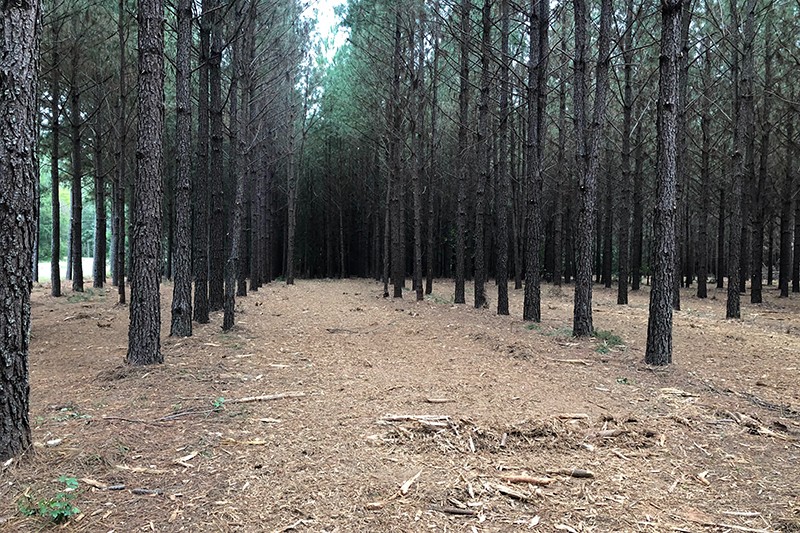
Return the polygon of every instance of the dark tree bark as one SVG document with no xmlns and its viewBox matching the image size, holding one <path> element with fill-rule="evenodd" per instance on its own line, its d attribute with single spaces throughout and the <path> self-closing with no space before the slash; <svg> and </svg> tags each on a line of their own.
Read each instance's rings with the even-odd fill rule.
<svg viewBox="0 0 800 533">
<path fill-rule="evenodd" d="M 531 0 L 529 4 L 529 39 L 530 47 L 528 59 L 528 77 L 526 145 L 525 206 L 525 291 L 523 305 L 523 319 L 537 322 L 541 322 L 540 265 L 539 253 L 542 243 L 541 221 L 542 189 L 542 177 L 541 160 L 539 156 L 538 95 L 541 89 L 539 71 L 541 67 L 540 42 L 541 23 L 537 0 Z M 576 5 L 583 0 L 577 0 Z"/>
<path fill-rule="evenodd" d="M 753 59 L 753 46 L 755 35 L 755 14 L 756 0 L 749 0 L 746 9 L 746 16 L 742 54 L 743 59 L 741 77 L 738 82 L 737 108 L 735 130 L 735 143 L 732 161 L 733 175 L 731 190 L 731 219 L 729 243 L 728 277 L 728 291 L 726 307 L 726 318 L 741 318 L 740 299 L 743 260 L 741 256 L 746 255 L 746 238 L 743 222 L 743 209 L 744 199 L 743 190 L 745 178 L 748 174 L 748 163 L 753 131 L 753 78 L 754 74 Z M 734 54 L 738 57 L 739 49 L 734 46 Z"/>
<path fill-rule="evenodd" d="M 199 22 L 200 49 L 199 54 L 198 121 L 195 173 L 192 185 L 193 199 L 193 256 L 194 294 L 193 319 L 201 324 L 209 323 L 209 291 L 208 276 L 209 254 L 209 200 L 208 196 L 209 186 L 209 67 L 211 20 L 214 15 L 210 12 L 213 6 L 211 0 L 202 0 L 202 12 Z"/>
<path fill-rule="evenodd" d="M 621 172 L 622 182 L 620 188 L 618 239 L 619 258 L 617 304 L 622 305 L 628 305 L 629 250 L 632 191 L 631 162 L 631 139 L 633 123 L 633 92 L 632 88 L 634 52 L 633 45 L 633 26 L 635 18 L 633 0 L 628 0 L 627 4 L 626 25 L 622 55 L 624 60 L 623 79 L 623 115 L 621 165 Z"/>
<path fill-rule="evenodd" d="M 725 210 L 726 204 L 725 193 L 725 189 L 721 187 L 720 189 L 717 242 L 716 287 L 721 290 L 724 286 L 724 279 L 726 275 L 725 246 L 725 221 L 726 217 Z"/>
<path fill-rule="evenodd" d="M 412 104 L 412 149 L 413 153 L 412 170 L 412 185 L 414 220 L 414 246 L 413 269 L 414 287 L 417 301 L 423 300 L 424 290 L 422 283 L 422 190 L 421 181 L 425 171 L 425 161 L 423 136 L 425 111 L 424 82 L 425 54 L 425 32 L 423 24 L 419 24 L 419 40 L 416 64 L 412 78 L 412 93 L 410 97 Z M 410 49 L 413 55 L 415 48 L 414 32 L 410 32 Z M 416 61 L 412 58 L 412 64 Z"/>
<path fill-rule="evenodd" d="M 293 96 L 290 92 L 288 105 L 289 111 L 289 117 L 288 130 L 289 128 L 287 163 L 287 237 L 286 280 L 286 285 L 293 285 L 295 276 L 294 271 L 294 262 L 295 238 L 297 214 L 296 210 L 297 206 L 297 174 L 295 160 L 295 140 L 296 104 Z"/>
<path fill-rule="evenodd" d="M 93 288 L 101 288 L 105 285 L 106 271 L 106 197 L 105 172 L 103 168 L 101 138 L 101 128 L 96 124 L 94 128 L 93 143 L 94 181 L 95 203 L 95 221 L 94 244 L 93 273 Z"/>
<path fill-rule="evenodd" d="M 430 91 L 431 99 L 431 116 L 428 172 L 427 223 L 427 247 L 426 279 L 425 294 L 432 294 L 435 256 L 435 241 L 434 237 L 435 215 L 435 201 L 434 184 L 438 184 L 437 146 L 438 124 L 438 98 L 440 43 L 439 24 L 437 20 L 433 24 L 433 59 Z M 439 13 L 439 2 L 436 0 L 434 4 L 435 13 Z"/>
<path fill-rule="evenodd" d="M 139 76 L 138 93 L 137 175 L 134 206 L 134 227 L 132 245 L 131 295 L 129 339 L 127 362 L 133 365 L 146 365 L 164 362 L 160 349 L 160 334 L 161 318 L 159 285 L 160 277 L 161 249 L 160 245 L 162 214 L 161 201 L 162 197 L 161 176 L 163 165 L 162 149 L 164 120 L 163 110 L 164 94 L 164 10 L 162 0 L 140 0 L 138 6 L 138 48 L 139 52 L 138 65 Z"/>
<path fill-rule="evenodd" d="M 644 216 L 643 209 L 643 185 L 644 179 L 643 168 L 645 155 L 644 150 L 643 120 L 635 130 L 637 130 L 634 153 L 633 194 L 633 213 L 631 247 L 631 290 L 636 291 L 640 290 L 642 261 Z"/>
<path fill-rule="evenodd" d="M 70 257 L 72 280 L 72 290 L 78 292 L 83 292 L 82 245 L 82 180 L 83 176 L 82 161 L 82 147 L 81 91 L 78 85 L 79 55 L 79 49 L 77 41 L 72 52 L 70 86 L 70 114 L 71 136 L 71 234 Z"/>
<path fill-rule="evenodd" d="M 391 274 L 394 298 L 402 298 L 402 291 L 405 280 L 405 269 L 404 254 L 405 240 L 403 228 L 404 209 L 401 182 L 401 175 L 402 111 L 400 107 L 400 94 L 402 58 L 401 23 L 400 6 L 396 6 L 394 37 L 394 49 L 392 58 L 391 111 L 390 124 L 389 167 L 392 182 L 391 193 Z"/>
<path fill-rule="evenodd" d="M 554 220 L 553 224 L 554 230 L 554 261 L 553 284 L 561 287 L 564 276 L 564 251 L 565 233 L 569 233 L 569 225 L 565 223 L 564 211 L 565 207 L 565 198 L 569 199 L 566 191 L 570 189 L 566 169 L 566 147 L 567 139 L 566 116 L 566 99 L 567 95 L 566 84 L 566 76 L 562 73 L 559 77 L 559 103 L 558 126 L 558 140 L 556 169 L 557 175 L 557 185 L 555 197 Z"/>
<path fill-rule="evenodd" d="M 781 201 L 780 232 L 780 251 L 779 290 L 781 298 L 787 298 L 789 294 L 789 281 L 791 273 L 792 249 L 792 203 L 799 201 L 793 197 L 795 143 L 794 138 L 794 122 L 796 110 L 790 103 L 786 119 L 786 164 Z M 800 256 L 797 252 L 800 248 L 795 240 L 796 255 Z M 789 100 L 794 102 L 794 93 Z"/>
<path fill-rule="evenodd" d="M 469 109 L 470 90 L 469 77 L 469 60 L 471 27 L 470 20 L 471 0 L 461 0 L 459 41 L 460 45 L 460 71 L 458 147 L 459 159 L 456 223 L 456 262 L 454 303 L 459 304 L 465 303 L 465 262 L 467 201 L 466 192 L 469 175 L 468 153 Z"/>
<path fill-rule="evenodd" d="M 211 10 L 211 45 L 209 57 L 210 129 L 209 181 L 211 204 L 209 226 L 210 237 L 209 244 L 209 311 L 217 311 L 222 309 L 224 296 L 225 240 L 226 220 L 224 208 L 223 161 L 223 110 L 221 64 L 223 48 L 223 24 L 221 11 L 222 5 L 219 0 L 213 0 Z"/>
<path fill-rule="evenodd" d="M 8 2 L 1 4 L 2 20 L 0 27 L 0 138 L 0 247 L 4 254 L 0 265 L 0 344 L 0 462 L 17 456 L 29 449 L 32 443 L 29 419 L 29 377 L 28 354 L 31 319 L 30 298 L 32 283 L 32 262 L 36 223 L 35 195 L 36 191 L 37 93 L 38 51 L 40 23 L 39 2 L 35 0 L 29 2 Z"/>
<path fill-rule="evenodd" d="M 192 17 L 191 0 L 179 0 L 177 7 L 177 44 L 175 69 L 176 81 L 176 160 L 177 174 L 175 186 L 175 201 L 176 223 L 174 261 L 174 280 L 170 335 L 184 337 L 192 335 L 192 300 L 191 251 L 191 183 L 190 179 L 191 165 L 190 155 L 192 119 L 191 114 L 191 59 Z"/>
<path fill-rule="evenodd" d="M 478 126 L 476 140 L 476 146 L 478 170 L 475 198 L 474 298 L 474 308 L 483 308 L 486 304 L 485 283 L 487 278 L 486 259 L 485 255 L 486 215 L 487 204 L 486 197 L 486 186 L 490 182 L 489 115 L 489 103 L 491 86 L 490 57 L 492 22 L 491 12 L 492 8 L 492 0 L 484 0 L 482 11 L 481 70 L 479 99 L 478 104 Z"/>
<path fill-rule="evenodd" d="M 119 304 L 125 304 L 126 300 L 125 277 L 126 270 L 125 251 L 125 231 L 126 226 L 125 207 L 125 193 L 127 181 L 126 161 L 125 153 L 127 146 L 127 64 L 126 43 L 127 39 L 126 10 L 125 0 L 119 0 L 118 8 L 117 32 L 119 52 L 119 85 L 117 99 L 117 142 L 115 152 L 115 163 L 116 169 L 114 187 L 114 219 L 113 223 L 115 227 L 114 238 L 114 268 L 117 279 L 118 297 Z"/>
<path fill-rule="evenodd" d="M 697 297 L 702 299 L 707 297 L 708 257 L 708 213 L 710 208 L 711 174 L 710 160 L 711 156 L 711 96 L 709 92 L 711 88 L 711 57 L 710 40 L 706 39 L 704 46 L 703 65 L 703 84 L 704 96 L 701 100 L 700 111 L 700 125 L 702 134 L 701 149 L 700 182 L 700 189 L 699 193 L 701 206 L 698 215 L 698 278 Z"/>
<path fill-rule="evenodd" d="M 762 303 L 763 299 L 762 293 L 764 253 L 764 239 L 766 212 L 767 208 L 764 197 L 766 184 L 768 177 L 768 167 L 769 149 L 772 124 L 770 114 L 773 85 L 772 78 L 772 62 L 773 52 L 771 40 L 773 30 L 771 26 L 771 8 L 767 13 L 764 33 L 765 39 L 764 87 L 762 129 L 758 178 L 751 185 L 751 224 L 752 228 L 751 239 L 751 303 Z"/>
<path fill-rule="evenodd" d="M 688 78 L 690 62 L 689 31 L 691 20 L 691 0 L 682 2 L 679 40 L 678 93 L 677 152 L 676 157 L 677 167 L 676 200 L 678 208 L 676 212 L 675 227 L 675 274 L 673 279 L 674 287 L 672 294 L 672 305 L 674 310 L 681 310 L 681 289 L 683 258 L 687 258 L 687 266 L 690 261 L 688 260 L 690 243 L 688 238 L 679 239 L 681 228 L 688 226 L 688 187 L 687 158 L 688 148 L 686 115 L 688 98 Z M 691 268 L 687 268 L 687 279 L 692 280 Z M 691 285 L 688 280 L 686 286 Z"/>
<path fill-rule="evenodd" d="M 509 49 L 510 19 L 508 0 L 501 0 L 501 50 L 499 118 L 500 122 L 499 127 L 498 184 L 496 198 L 497 222 L 497 254 L 496 277 L 498 291 L 497 310 L 498 315 L 509 315 L 508 278 L 508 244 L 509 240 L 508 223 L 509 198 L 510 194 L 510 179 L 508 169 L 509 81 L 510 59 Z"/>
<path fill-rule="evenodd" d="M 610 59 L 610 35 L 612 0 L 603 0 L 601 5 L 600 26 L 596 75 L 595 99 L 591 125 L 586 129 L 586 30 L 587 12 L 584 0 L 574 0 L 575 16 L 575 37 L 576 47 L 574 64 L 575 104 L 575 128 L 577 137 L 576 150 L 576 169 L 578 174 L 579 202 L 576 269 L 573 334 L 579 337 L 593 334 L 592 307 L 592 245 L 594 233 L 597 178 L 599 163 L 599 147 L 606 115 L 606 95 L 609 83 L 608 74 Z"/>
<path fill-rule="evenodd" d="M 608 169 L 606 175 L 604 195 L 603 218 L 602 255 L 602 274 L 601 278 L 605 288 L 612 288 L 613 246 L 613 199 L 611 170 L 613 163 L 610 146 L 606 152 L 606 158 Z"/>
<path fill-rule="evenodd" d="M 680 111 L 679 97 L 680 40 L 683 0 L 662 0 L 662 28 L 659 67 L 658 134 L 658 157 L 654 227 L 653 281 L 650 297 L 648 331 L 645 358 L 647 365 L 666 365 L 672 363 L 672 327 L 674 279 L 675 271 L 676 237 L 675 233 L 678 168 L 677 162 L 679 117 Z"/>
<path fill-rule="evenodd" d="M 59 186 L 60 176 L 59 168 L 60 152 L 60 108 L 59 101 L 61 92 L 60 87 L 60 57 L 58 44 L 59 40 L 59 27 L 54 22 L 51 27 L 52 35 L 52 62 L 50 76 L 50 93 L 51 115 L 50 119 L 51 135 L 51 151 L 50 155 L 51 169 L 51 202 L 52 224 L 51 253 L 51 295 L 55 297 L 61 296 L 61 276 L 60 272 L 61 238 Z"/>
</svg>

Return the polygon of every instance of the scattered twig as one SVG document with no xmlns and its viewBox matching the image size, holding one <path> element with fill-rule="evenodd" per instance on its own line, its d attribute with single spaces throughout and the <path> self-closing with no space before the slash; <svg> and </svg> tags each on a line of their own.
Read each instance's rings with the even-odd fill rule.
<svg viewBox="0 0 800 533">
<path fill-rule="evenodd" d="M 140 423 L 142 424 L 158 426 L 157 422 L 161 420 L 161 419 L 154 422 L 136 419 L 131 419 L 122 417 L 110 416 L 103 416 L 102 419 L 105 420 L 114 420 L 127 422 L 132 423 Z"/>
<path fill-rule="evenodd" d="M 163 490 L 159 489 L 153 489 L 138 488 L 130 490 L 133 495 L 159 495 L 163 494 Z"/>
<path fill-rule="evenodd" d="M 547 470 L 548 474 L 556 475 L 560 475 L 578 478 L 594 478 L 595 476 L 593 472 L 587 470 L 581 469 L 554 469 L 552 470 Z"/>
<path fill-rule="evenodd" d="M 539 486 L 546 486 L 551 484 L 555 482 L 556 480 L 552 478 L 544 477 L 539 477 L 524 475 L 504 475 L 499 478 L 510 483 L 526 483 Z"/>
<path fill-rule="evenodd" d="M 565 420 L 590 419 L 589 415 L 584 413 L 566 413 L 557 415 L 557 419 Z"/>
<path fill-rule="evenodd" d="M 511 487 L 497 483 L 490 485 L 495 489 L 502 494 L 521 501 L 528 501 L 532 498 L 530 495 L 519 491 Z"/>
<path fill-rule="evenodd" d="M 421 468 L 416 474 L 404 482 L 401 486 L 400 491 L 401 495 L 406 495 L 410 489 L 413 484 L 417 481 L 421 474 L 423 470 Z"/>
<path fill-rule="evenodd" d="M 304 392 L 299 391 L 295 392 L 289 392 L 267 395 L 240 398 L 236 399 L 225 400 L 225 404 L 233 404 L 248 403 L 264 401 L 269 401 L 287 398 L 292 398 L 303 397 L 307 394 Z"/>
<path fill-rule="evenodd" d="M 430 510 L 436 511 L 447 514 L 457 515 L 464 516 L 473 516 L 477 515 L 477 511 L 470 509 L 464 509 L 456 507 L 431 507 Z"/>
<path fill-rule="evenodd" d="M 436 404 L 448 403 L 455 402 L 455 400 L 454 399 L 444 398 L 427 398 L 426 401 L 427 403 Z"/>
<path fill-rule="evenodd" d="M 551 359 L 551 361 L 556 362 L 568 364 L 575 364 L 587 366 L 591 366 L 592 362 L 586 360 L 578 359 Z"/>
</svg>

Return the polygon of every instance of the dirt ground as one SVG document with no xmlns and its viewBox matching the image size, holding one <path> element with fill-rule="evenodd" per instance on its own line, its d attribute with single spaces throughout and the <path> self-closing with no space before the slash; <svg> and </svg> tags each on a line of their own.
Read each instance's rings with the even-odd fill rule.
<svg viewBox="0 0 800 533">
<path fill-rule="evenodd" d="M 46 287 L 34 288 L 31 357 L 32 426 L 36 453 L 0 467 L 0 531 L 38 531 L 48 526 L 42 518 L 22 516 L 16 503 L 46 500 L 64 490 L 59 476 L 75 477 L 79 484 L 73 502 L 82 512 L 59 527 L 71 531 L 340 531 L 800 531 L 800 296 L 781 301 L 771 287 L 762 306 L 743 305 L 743 321 L 723 321 L 725 297 L 721 290 L 702 302 L 685 289 L 682 310 L 675 316 L 674 365 L 662 370 L 643 365 L 648 292 L 632 293 L 630 306 L 617 306 L 615 290 L 595 288 L 594 319 L 599 338 L 571 339 L 572 288 L 543 287 L 543 323 L 534 327 L 521 321 L 522 291 L 511 292 L 511 317 L 497 317 L 492 310 L 452 305 L 452 282 L 437 282 L 432 296 L 417 304 L 409 290 L 402 301 L 382 298 L 382 286 L 369 280 L 277 282 L 237 301 L 239 323 L 231 334 L 222 334 L 217 313 L 189 339 L 168 338 L 171 285 L 163 285 L 163 365 L 140 369 L 125 368 L 128 308 L 117 306 L 113 288 L 51 298 Z"/>
</svg>

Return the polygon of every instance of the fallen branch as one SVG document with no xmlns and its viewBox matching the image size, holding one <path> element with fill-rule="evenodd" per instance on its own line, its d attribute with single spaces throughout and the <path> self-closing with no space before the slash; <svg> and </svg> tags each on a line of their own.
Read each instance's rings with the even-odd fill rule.
<svg viewBox="0 0 800 533">
<path fill-rule="evenodd" d="M 447 514 L 457 515 L 464 516 L 473 516 L 477 515 L 477 511 L 470 509 L 464 509 L 456 507 L 431 507 L 430 510 L 436 511 Z"/>
<path fill-rule="evenodd" d="M 236 404 L 257 402 L 264 401 L 269 401 L 287 398 L 294 398 L 306 396 L 305 392 L 290 392 L 267 395 L 240 398 L 236 399 L 225 400 L 225 404 Z"/>
<path fill-rule="evenodd" d="M 505 475 L 500 477 L 500 479 L 512 483 L 526 483 L 539 486 L 546 486 L 551 484 L 555 482 L 556 480 L 552 478 L 544 477 L 537 477 L 525 475 Z"/>
<path fill-rule="evenodd" d="M 521 501 L 529 501 L 531 498 L 531 496 L 506 485 L 496 483 L 491 486 L 502 494 Z"/>
<path fill-rule="evenodd" d="M 558 362 L 568 364 L 575 364 L 587 366 L 591 366 L 592 362 L 580 359 L 551 359 L 551 361 L 556 362 Z"/>
<path fill-rule="evenodd" d="M 436 404 L 448 403 L 455 402 L 455 400 L 446 398 L 427 398 L 426 401 L 427 403 Z"/>
<path fill-rule="evenodd" d="M 561 475 L 570 477 L 581 478 L 594 478 L 595 476 L 593 472 L 587 470 L 581 469 L 556 469 L 552 470 L 547 470 L 547 473 L 553 475 Z"/>
</svg>

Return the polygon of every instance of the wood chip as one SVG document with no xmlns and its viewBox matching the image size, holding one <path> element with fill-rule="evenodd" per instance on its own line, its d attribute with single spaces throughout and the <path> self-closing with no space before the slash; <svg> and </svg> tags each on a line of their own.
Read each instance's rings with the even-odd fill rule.
<svg viewBox="0 0 800 533">
<path fill-rule="evenodd" d="M 427 398 L 426 401 L 428 403 L 434 404 L 451 403 L 456 401 L 454 399 L 444 398 Z"/>
<path fill-rule="evenodd" d="M 530 495 L 517 490 L 513 488 L 499 483 L 496 483 L 491 486 L 502 494 L 521 501 L 530 501 Z"/>
<path fill-rule="evenodd" d="M 585 419 L 590 419 L 589 415 L 584 413 L 568 413 L 566 414 L 561 414 L 557 415 L 558 419 L 566 420 Z"/>
<path fill-rule="evenodd" d="M 557 469 L 553 470 L 547 470 L 548 474 L 560 475 L 578 478 L 594 478 L 595 476 L 593 472 L 587 470 L 581 469 Z"/>
<path fill-rule="evenodd" d="M 90 478 L 81 478 L 80 481 L 85 484 L 94 488 L 96 488 L 101 490 L 105 490 L 109 487 L 105 484 Z"/>
<path fill-rule="evenodd" d="M 409 491 L 411 487 L 419 478 L 423 470 L 421 468 L 416 474 L 404 482 L 400 489 L 400 493 L 405 496 Z"/>
<path fill-rule="evenodd" d="M 432 507 L 431 510 L 437 511 L 442 513 L 455 515 L 462 516 L 474 516 L 478 514 L 478 512 L 474 510 L 470 509 L 464 509 L 456 507 Z"/>
</svg>

